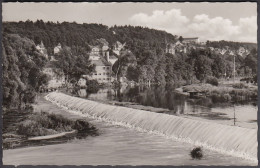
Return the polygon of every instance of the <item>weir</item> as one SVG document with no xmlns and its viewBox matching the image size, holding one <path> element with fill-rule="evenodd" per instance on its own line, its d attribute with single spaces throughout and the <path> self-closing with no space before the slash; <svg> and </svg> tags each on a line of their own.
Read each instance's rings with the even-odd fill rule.
<svg viewBox="0 0 260 168">
<path fill-rule="evenodd" d="M 88 100 L 67 95 L 62 93 L 52 92 L 46 96 L 46 99 L 62 107 L 75 111 L 80 114 L 103 120 L 109 122 L 126 126 L 149 132 L 160 134 L 179 141 L 186 142 L 223 153 L 252 160 L 257 162 L 257 148 L 258 144 L 257 139 L 257 130 L 213 123 L 204 121 L 199 121 L 166 114 L 158 113 L 118 106 L 104 104 Z"/>
</svg>

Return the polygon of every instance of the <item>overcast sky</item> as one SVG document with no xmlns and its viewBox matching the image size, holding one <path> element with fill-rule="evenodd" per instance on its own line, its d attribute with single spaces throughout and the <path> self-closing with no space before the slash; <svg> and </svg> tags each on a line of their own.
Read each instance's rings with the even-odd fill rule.
<svg viewBox="0 0 260 168">
<path fill-rule="evenodd" d="M 201 41 L 210 40 L 225 40 L 251 42 L 257 42 L 257 3 L 242 2 L 244 3 L 2 3 L 2 9 L 3 21 L 21 21 L 42 19 L 44 21 L 57 21 L 62 22 L 62 21 L 82 23 L 101 23 L 110 26 L 115 25 L 138 25 L 163 30 L 173 34 L 185 37 L 199 37 Z"/>
</svg>

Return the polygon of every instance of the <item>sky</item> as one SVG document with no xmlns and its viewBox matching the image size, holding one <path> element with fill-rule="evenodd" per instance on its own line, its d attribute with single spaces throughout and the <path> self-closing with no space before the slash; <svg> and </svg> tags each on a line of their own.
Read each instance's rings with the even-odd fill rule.
<svg viewBox="0 0 260 168">
<path fill-rule="evenodd" d="M 82 3 L 30 3 L 2 3 L 2 13 L 3 21 L 24 21 L 28 20 L 36 21 L 37 19 L 45 21 L 61 22 L 65 21 L 69 22 L 86 23 L 99 23 L 110 26 L 117 25 L 125 25 L 142 26 L 166 31 L 174 35 L 186 37 L 199 37 L 201 41 L 212 40 L 224 40 L 246 42 L 257 42 L 257 4 L 252 2 L 228 3 L 179 3 L 175 2 L 165 3 L 158 2 L 148 3 L 133 3 L 129 2 L 119 3 L 90 3 L 86 2 Z"/>
</svg>

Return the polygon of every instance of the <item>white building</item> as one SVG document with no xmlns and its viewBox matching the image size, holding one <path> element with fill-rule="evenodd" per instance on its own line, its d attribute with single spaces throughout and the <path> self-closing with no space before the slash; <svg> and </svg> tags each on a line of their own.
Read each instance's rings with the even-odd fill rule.
<svg viewBox="0 0 260 168">
<path fill-rule="evenodd" d="M 60 42 L 54 49 L 54 54 L 55 54 L 59 53 L 62 48 Z"/>
<path fill-rule="evenodd" d="M 115 54 L 120 55 L 120 52 L 124 47 L 126 43 L 123 44 L 118 41 L 113 45 L 113 51 Z"/>
<path fill-rule="evenodd" d="M 44 55 L 44 57 L 48 59 L 48 55 L 47 50 L 44 45 L 42 41 L 41 40 L 41 44 L 38 44 L 36 47 L 37 50 Z"/>
<path fill-rule="evenodd" d="M 183 38 L 183 43 L 200 43 L 200 41 L 198 37 L 195 37 L 191 38 Z"/>
</svg>

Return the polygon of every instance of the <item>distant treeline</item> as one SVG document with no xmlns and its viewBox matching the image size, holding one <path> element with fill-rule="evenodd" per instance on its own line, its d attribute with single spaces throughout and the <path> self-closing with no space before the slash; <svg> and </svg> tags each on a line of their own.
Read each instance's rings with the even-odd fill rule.
<svg viewBox="0 0 260 168">
<path fill-rule="evenodd" d="M 226 46 L 231 47 L 229 48 L 233 50 L 237 50 L 240 48 L 238 47 L 243 47 L 249 50 L 249 51 L 255 48 L 257 48 L 257 44 L 255 43 L 238 42 L 229 41 L 220 40 L 222 41 L 207 41 L 206 43 L 207 47 L 221 48 L 225 48 Z"/>
</svg>

